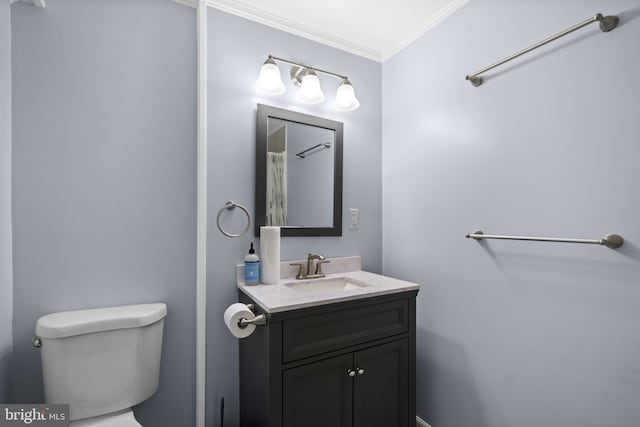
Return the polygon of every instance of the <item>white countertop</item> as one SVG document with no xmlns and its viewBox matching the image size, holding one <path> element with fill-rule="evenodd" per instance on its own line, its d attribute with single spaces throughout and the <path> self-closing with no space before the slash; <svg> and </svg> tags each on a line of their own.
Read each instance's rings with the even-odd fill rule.
<svg viewBox="0 0 640 427">
<path fill-rule="evenodd" d="M 274 313 L 298 309 L 372 297 L 414 290 L 418 290 L 421 287 L 417 284 L 360 270 L 326 274 L 326 279 L 342 277 L 365 283 L 366 287 L 354 287 L 353 289 L 332 291 L 324 291 L 316 293 L 300 292 L 285 285 L 294 282 L 301 287 L 306 281 L 293 278 L 283 279 L 276 284 L 270 284 L 246 285 L 238 282 L 238 288 L 262 307 L 267 313 Z M 318 279 L 307 279 L 311 282 Z"/>
</svg>

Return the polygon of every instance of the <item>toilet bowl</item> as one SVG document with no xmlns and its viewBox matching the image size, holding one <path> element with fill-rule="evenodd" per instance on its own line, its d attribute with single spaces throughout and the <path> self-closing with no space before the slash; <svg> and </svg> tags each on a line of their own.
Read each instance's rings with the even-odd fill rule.
<svg viewBox="0 0 640 427">
<path fill-rule="evenodd" d="M 45 398 L 46 402 L 52 404 L 69 404 L 70 427 L 140 427 L 131 408 L 151 397 L 158 388 L 164 319 L 168 310 L 164 303 L 155 303 L 53 313 L 41 317 L 36 323 L 36 333 L 41 343 L 41 357 Z"/>
</svg>

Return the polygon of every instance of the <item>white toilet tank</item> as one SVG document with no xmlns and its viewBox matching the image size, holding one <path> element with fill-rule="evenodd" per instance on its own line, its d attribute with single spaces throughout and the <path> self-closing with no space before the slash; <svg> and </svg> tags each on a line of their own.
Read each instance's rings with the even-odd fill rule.
<svg viewBox="0 0 640 427">
<path fill-rule="evenodd" d="M 36 325 L 36 334 L 41 340 L 41 355 L 46 403 L 70 404 L 70 419 L 75 420 L 98 416 L 126 409 L 144 401 L 154 394 L 158 387 L 164 321 L 167 311 L 166 304 L 155 303 L 53 313 L 39 318 Z"/>
</svg>

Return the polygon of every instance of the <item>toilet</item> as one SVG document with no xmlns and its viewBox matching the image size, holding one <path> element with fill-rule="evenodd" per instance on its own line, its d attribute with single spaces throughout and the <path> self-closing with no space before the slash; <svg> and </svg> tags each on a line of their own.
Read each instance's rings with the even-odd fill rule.
<svg viewBox="0 0 640 427">
<path fill-rule="evenodd" d="M 165 303 L 153 303 L 54 313 L 39 317 L 36 326 L 36 334 L 40 341 L 44 389 L 46 404 L 69 404 L 70 427 L 137 427 L 142 426 L 135 418 L 131 408 L 151 397 L 158 388 L 164 321 L 167 311 Z"/>
</svg>

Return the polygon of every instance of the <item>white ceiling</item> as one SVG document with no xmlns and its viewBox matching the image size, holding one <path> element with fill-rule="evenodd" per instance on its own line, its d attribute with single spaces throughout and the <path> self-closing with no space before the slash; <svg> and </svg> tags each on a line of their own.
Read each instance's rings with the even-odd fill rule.
<svg viewBox="0 0 640 427">
<path fill-rule="evenodd" d="M 464 4 L 468 0 L 264 0 L 207 0 L 207 5 L 304 37 L 377 61 L 384 61 L 396 53 Z"/>
</svg>

